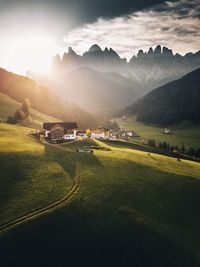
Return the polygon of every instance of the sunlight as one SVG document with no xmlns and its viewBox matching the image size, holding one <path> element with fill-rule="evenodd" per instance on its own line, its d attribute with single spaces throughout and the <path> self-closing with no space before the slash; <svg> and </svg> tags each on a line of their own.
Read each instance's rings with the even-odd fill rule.
<svg viewBox="0 0 200 267">
<path fill-rule="evenodd" d="M 7 51 L 6 56 L 6 61 L 5 68 L 9 69 L 17 73 L 21 74 L 25 74 L 27 70 L 29 70 L 40 73 L 44 73 L 48 71 L 50 64 L 52 56 L 54 56 L 58 50 L 58 48 L 55 43 L 52 37 L 44 33 L 32 33 L 24 34 L 12 36 L 12 40 L 9 42 L 7 42 L 7 46 L 5 47 L 5 51 Z"/>
</svg>

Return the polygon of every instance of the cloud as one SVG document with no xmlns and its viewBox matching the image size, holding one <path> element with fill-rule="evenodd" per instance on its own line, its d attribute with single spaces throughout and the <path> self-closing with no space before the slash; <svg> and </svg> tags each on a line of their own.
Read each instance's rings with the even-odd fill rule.
<svg viewBox="0 0 200 267">
<path fill-rule="evenodd" d="M 72 31 L 64 37 L 64 41 L 67 46 L 72 46 L 78 53 L 82 53 L 95 43 L 99 44 L 102 48 L 107 47 L 111 47 L 117 51 L 120 55 L 120 56 L 129 58 L 140 49 L 146 50 L 151 46 L 155 46 L 158 44 L 172 48 L 174 52 L 178 52 L 182 54 L 192 51 L 196 51 L 200 49 L 200 35 L 199 31 L 200 27 L 200 0 L 182 0 L 173 2 L 169 1 L 164 3 L 142 11 L 138 11 L 126 16 L 122 16 L 112 19 L 99 18 L 95 23 L 86 24 Z"/>
</svg>

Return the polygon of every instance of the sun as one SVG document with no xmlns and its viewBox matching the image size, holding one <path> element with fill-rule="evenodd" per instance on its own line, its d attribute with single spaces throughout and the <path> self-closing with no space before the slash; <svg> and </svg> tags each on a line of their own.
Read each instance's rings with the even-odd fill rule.
<svg viewBox="0 0 200 267">
<path fill-rule="evenodd" d="M 58 49 L 53 38 L 49 35 L 44 33 L 33 33 L 29 32 L 31 33 L 17 34 L 13 36 L 11 41 L 7 42 L 6 51 L 7 51 L 6 56 L 6 65 L 5 67 L 17 73 L 21 74 L 25 74 L 29 70 L 39 73 L 43 73 L 47 72 L 50 66 L 51 61 L 52 57 L 58 52 L 57 49 Z"/>
</svg>

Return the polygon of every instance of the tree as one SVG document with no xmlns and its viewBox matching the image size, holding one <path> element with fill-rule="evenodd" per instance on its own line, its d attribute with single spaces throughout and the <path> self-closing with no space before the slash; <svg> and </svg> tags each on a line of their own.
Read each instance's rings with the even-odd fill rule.
<svg viewBox="0 0 200 267">
<path fill-rule="evenodd" d="M 174 148 L 176 151 L 180 151 L 180 150 L 178 146 L 176 144 Z"/>
<path fill-rule="evenodd" d="M 197 148 L 196 151 L 196 157 L 200 158 L 200 148 Z"/>
<path fill-rule="evenodd" d="M 14 117 L 15 116 L 8 116 L 7 119 L 7 123 L 14 124 L 16 123 L 16 121 Z"/>
<path fill-rule="evenodd" d="M 17 122 L 21 121 L 24 117 L 22 112 L 20 111 L 22 110 L 17 109 L 14 115 L 15 121 Z"/>
<path fill-rule="evenodd" d="M 159 142 L 159 148 L 162 149 L 163 149 L 163 145 L 162 142 Z"/>
<path fill-rule="evenodd" d="M 192 147 L 189 149 L 187 154 L 191 156 L 196 156 L 196 152 L 194 148 Z"/>
<path fill-rule="evenodd" d="M 163 144 L 163 149 L 167 149 L 168 147 L 167 143 L 164 141 Z"/>
<path fill-rule="evenodd" d="M 156 146 L 156 143 L 154 139 L 148 139 L 148 145 L 154 147 Z"/>
<path fill-rule="evenodd" d="M 185 154 L 186 149 L 183 142 L 181 144 L 181 148 L 180 149 L 182 154 Z"/>
<path fill-rule="evenodd" d="M 28 117 L 30 113 L 30 103 L 29 99 L 25 99 L 21 105 L 21 106 L 20 110 L 24 113 L 24 118 L 28 118 Z"/>
<path fill-rule="evenodd" d="M 120 129 L 120 128 L 117 122 L 115 121 L 113 121 L 111 127 L 111 128 L 115 130 Z"/>
</svg>

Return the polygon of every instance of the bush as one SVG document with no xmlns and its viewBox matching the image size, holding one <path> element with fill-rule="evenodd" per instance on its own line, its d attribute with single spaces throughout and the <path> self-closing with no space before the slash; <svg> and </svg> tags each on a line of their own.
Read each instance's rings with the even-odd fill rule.
<svg viewBox="0 0 200 267">
<path fill-rule="evenodd" d="M 8 116 L 7 119 L 7 123 L 14 124 L 16 123 L 16 120 L 14 116 Z"/>
<path fill-rule="evenodd" d="M 156 147 L 156 143 L 154 139 L 148 139 L 148 145 L 154 147 Z"/>
</svg>

